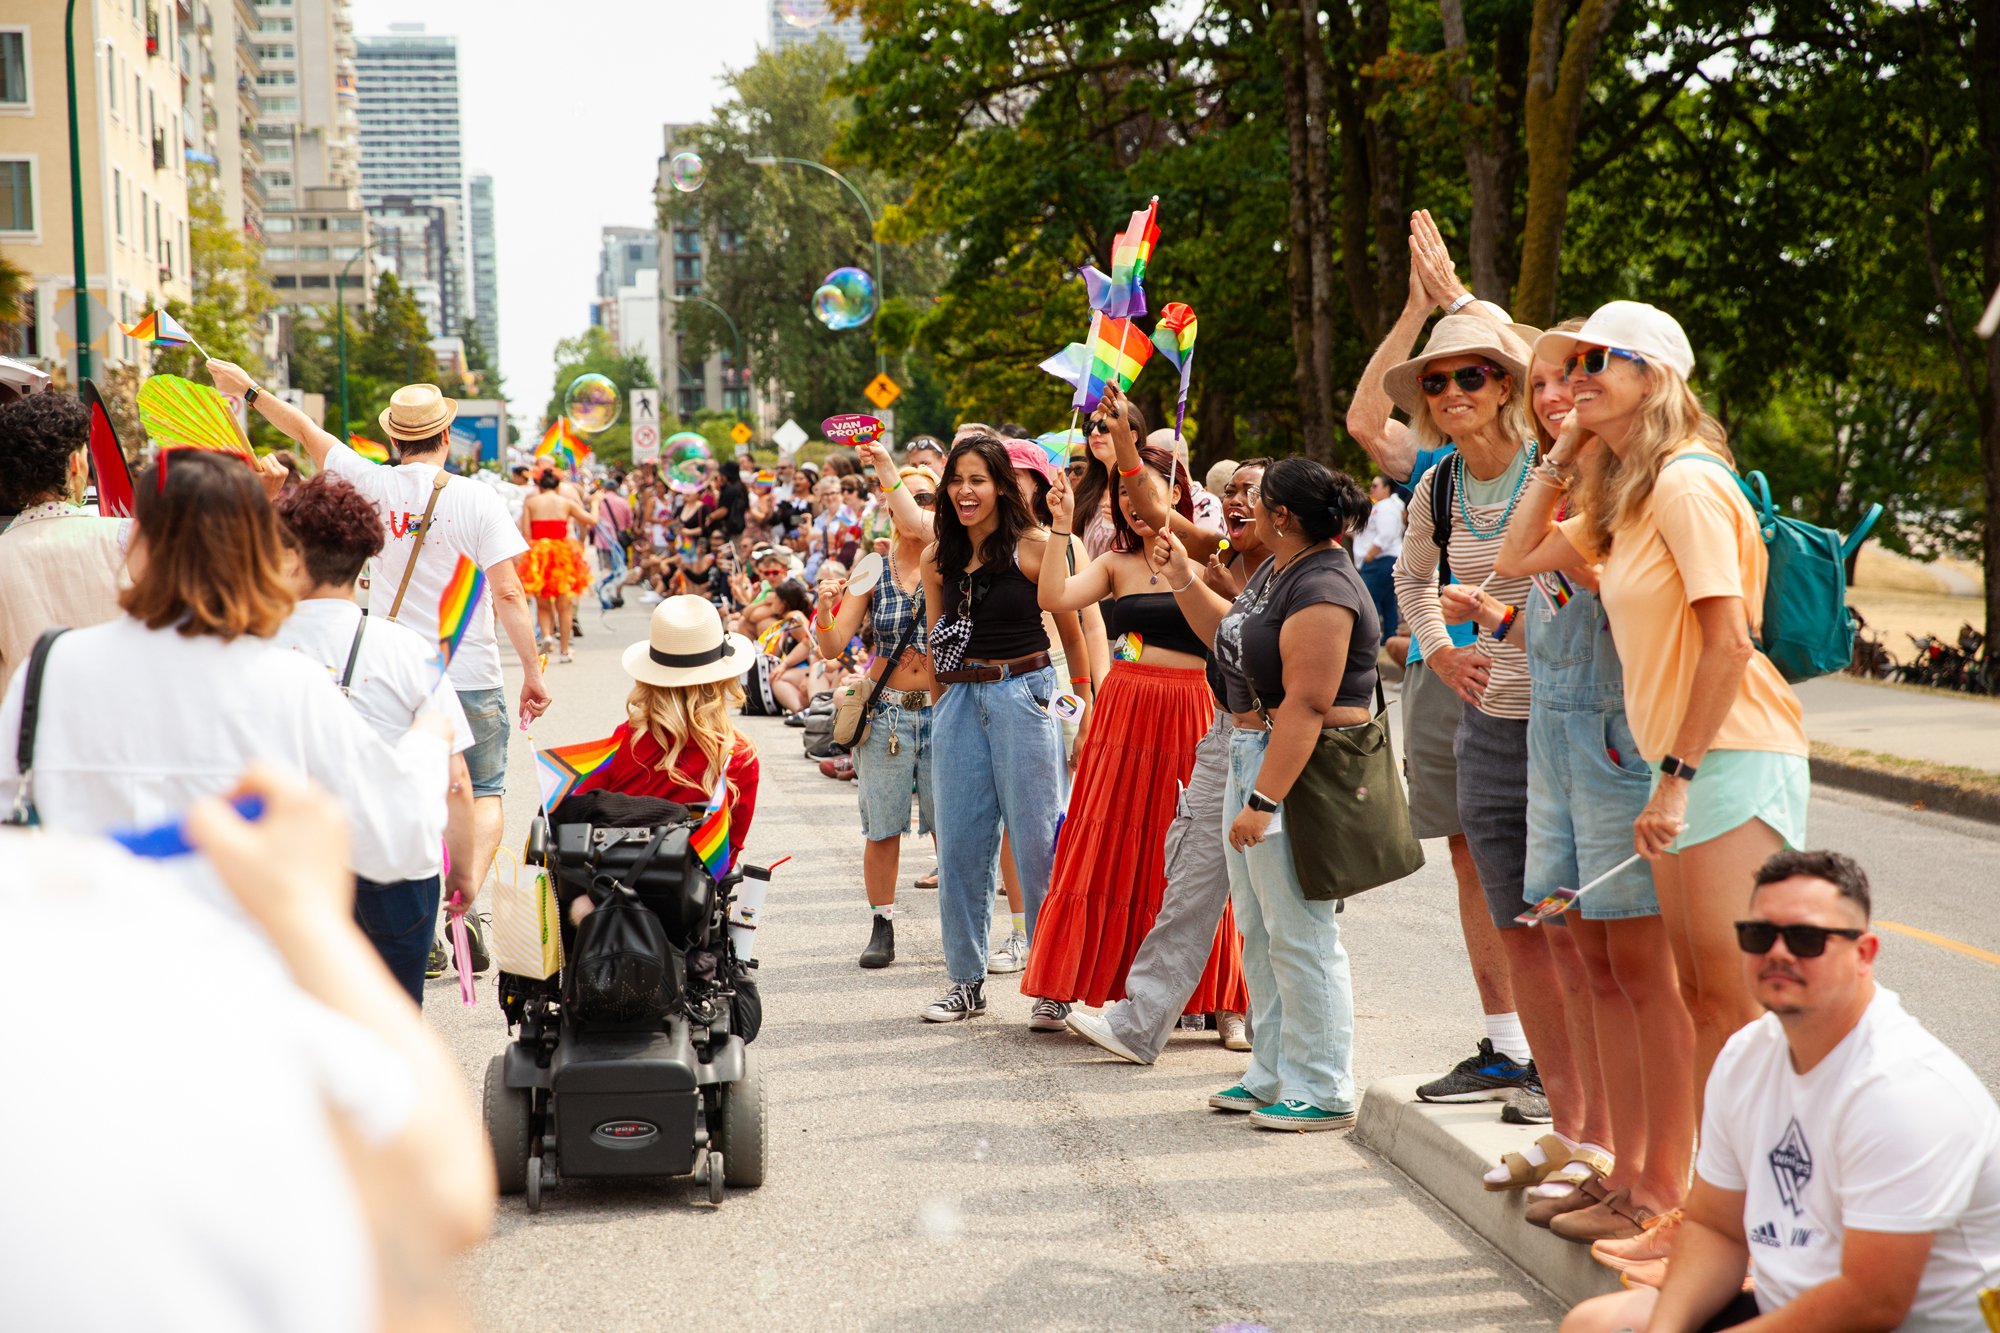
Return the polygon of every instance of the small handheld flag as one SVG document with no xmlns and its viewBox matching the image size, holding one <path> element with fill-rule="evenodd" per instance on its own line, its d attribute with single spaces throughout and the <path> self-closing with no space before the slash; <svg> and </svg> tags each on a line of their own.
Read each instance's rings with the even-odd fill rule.
<svg viewBox="0 0 2000 1333">
<path fill-rule="evenodd" d="M 175 347 L 192 345 L 207 360 L 207 353 L 186 329 L 182 326 L 166 310 L 156 310 L 132 326 L 119 326 L 126 335 L 153 346 Z"/>
<path fill-rule="evenodd" d="M 388 448 L 381 443 L 356 435 L 350 435 L 349 440 L 350 447 L 359 455 L 368 461 L 380 464 L 387 464 L 390 460 Z"/>
<path fill-rule="evenodd" d="M 486 588 L 486 575 L 471 558 L 461 554 L 440 598 L 438 619 L 440 650 L 448 665 L 472 622 L 474 612 Z"/>
<path fill-rule="evenodd" d="M 1078 270 L 1086 282 L 1088 303 L 1092 309 L 1117 320 L 1147 314 L 1143 282 L 1158 235 L 1157 219 L 1158 199 L 1155 195 L 1146 208 L 1134 212 L 1126 229 L 1114 238 L 1112 249 L 1112 272 L 1108 276 L 1090 264 Z"/>
<path fill-rule="evenodd" d="M 607 765 L 618 752 L 619 744 L 615 736 L 593 741 L 535 751 L 542 808 L 552 815 L 554 810 L 583 780 Z"/>
<path fill-rule="evenodd" d="M 1195 312 L 1184 303 L 1174 302 L 1164 308 L 1152 334 L 1152 345 L 1179 371 L 1180 380 L 1175 431 L 1176 437 L 1181 437 L 1190 382 L 1192 359 L 1198 323 Z"/>
<path fill-rule="evenodd" d="M 725 774 L 720 779 L 705 811 L 704 819 L 691 836 L 690 843 L 712 879 L 720 880 L 727 875 L 733 863 L 734 851 L 730 837 L 730 823 L 728 805 L 728 782 Z"/>
<path fill-rule="evenodd" d="M 1073 400 L 1073 407 L 1089 412 L 1096 409 L 1107 383 L 1116 383 L 1121 390 L 1129 388 L 1153 350 L 1151 342 L 1128 320 L 1109 317 L 1094 311 L 1087 345 L 1089 360 Z"/>
</svg>

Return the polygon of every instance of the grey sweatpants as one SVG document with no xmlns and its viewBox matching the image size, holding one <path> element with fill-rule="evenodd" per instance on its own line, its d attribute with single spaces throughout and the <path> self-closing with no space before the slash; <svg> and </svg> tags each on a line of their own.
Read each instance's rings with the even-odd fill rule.
<svg viewBox="0 0 2000 1333">
<path fill-rule="evenodd" d="M 1215 722 L 1196 746 L 1194 766 L 1165 839 L 1166 882 L 1159 913 L 1134 958 L 1126 979 L 1127 998 L 1107 1008 L 1103 1013 L 1113 1033 L 1129 1050 L 1151 1062 L 1159 1056 L 1205 970 L 1230 889 L 1226 861 L 1224 802 L 1234 724 L 1231 714 L 1219 710 Z"/>
</svg>

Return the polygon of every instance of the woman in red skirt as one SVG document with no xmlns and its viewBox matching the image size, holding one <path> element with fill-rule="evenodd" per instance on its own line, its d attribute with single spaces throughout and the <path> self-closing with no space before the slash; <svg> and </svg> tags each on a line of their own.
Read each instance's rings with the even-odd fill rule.
<svg viewBox="0 0 2000 1333">
<path fill-rule="evenodd" d="M 1072 577 L 1063 561 L 1044 561 L 1039 580 L 1041 606 L 1054 613 L 1073 611 L 1113 597 L 1120 647 L 1096 704 L 1092 725 L 1078 762 L 1066 819 L 1059 836 L 1053 873 L 1021 988 L 1037 998 L 1031 1028 L 1060 1031 L 1072 1002 L 1100 1005 L 1124 997 L 1127 970 L 1159 911 L 1165 885 L 1164 840 L 1181 789 L 1192 769 L 1196 744 L 1213 722 L 1216 707 L 1206 677 L 1207 646 L 1188 627 L 1163 576 L 1164 555 L 1150 553 L 1155 532 L 1136 516 L 1122 480 L 1112 512 L 1116 533 L 1111 548 Z M 1241 968 L 1241 943 L 1232 916 L 1225 912 L 1204 974 L 1184 1012 L 1216 1015 L 1219 1027 L 1240 1029 L 1246 1000 Z M 1173 511 L 1189 519 L 1193 502 L 1185 473 L 1165 449 L 1142 448 L 1141 462 L 1164 479 Z M 1048 498 L 1057 534 L 1072 528 L 1074 504 L 1068 481 L 1058 474 Z"/>
</svg>

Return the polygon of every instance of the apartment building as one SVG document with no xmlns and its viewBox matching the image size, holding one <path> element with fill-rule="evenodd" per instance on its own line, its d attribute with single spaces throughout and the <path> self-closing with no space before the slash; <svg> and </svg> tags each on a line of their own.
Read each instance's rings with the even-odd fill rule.
<svg viewBox="0 0 2000 1333">
<path fill-rule="evenodd" d="M 362 36 L 357 49 L 362 198 L 385 255 L 411 292 L 418 293 L 434 336 L 453 336 L 472 313 L 465 239 L 465 184 L 462 154 L 457 38 L 426 33 L 421 23 L 393 24 L 387 34 Z"/>
<path fill-rule="evenodd" d="M 330 306 L 337 290 L 350 307 L 367 303 L 376 271 L 360 200 L 360 147 L 355 38 L 347 0 L 258 0 L 255 47 L 258 105 L 255 134 L 265 211 L 266 260 L 274 293 L 281 305 L 297 308 Z"/>
<path fill-rule="evenodd" d="M 471 267 L 471 290 L 474 324 L 491 364 L 496 366 L 500 363 L 499 314 L 497 291 L 497 257 L 493 181 L 489 174 L 473 174 L 468 183 L 468 191 Z"/>
</svg>

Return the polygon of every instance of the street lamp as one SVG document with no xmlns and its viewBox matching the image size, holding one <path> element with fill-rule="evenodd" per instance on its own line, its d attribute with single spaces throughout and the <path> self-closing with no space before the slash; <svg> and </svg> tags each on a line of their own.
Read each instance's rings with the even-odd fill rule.
<svg viewBox="0 0 2000 1333">
<path fill-rule="evenodd" d="M 735 363 L 739 373 L 743 374 L 746 391 L 745 411 L 748 411 L 748 388 L 750 381 L 747 363 L 744 358 L 742 341 L 739 329 L 734 320 L 722 306 L 709 298 L 695 295 L 691 296 L 669 296 L 669 300 L 676 304 L 692 302 L 701 304 L 711 309 L 723 319 L 731 332 L 735 345 Z"/>
<path fill-rule="evenodd" d="M 345 310 L 343 292 L 345 281 L 354 263 L 377 249 L 374 245 L 361 246 L 343 266 L 336 278 L 334 286 L 337 311 L 337 334 L 339 393 L 340 437 L 344 444 L 350 439 L 347 358 L 345 331 Z"/>
<path fill-rule="evenodd" d="M 65 24 L 69 153 L 75 282 L 74 297 L 79 381 L 89 379 L 92 370 L 90 346 L 91 334 L 87 287 L 87 257 L 85 243 L 74 26 L 76 0 L 68 0 Z"/>
<path fill-rule="evenodd" d="M 832 177 L 846 188 L 861 206 L 868 220 L 870 237 L 874 256 L 874 279 L 879 307 L 885 296 L 885 279 L 883 271 L 881 246 L 876 234 L 877 222 L 876 214 L 866 197 L 850 180 L 833 168 L 818 161 L 785 156 L 755 155 L 744 159 L 751 165 L 764 166 L 793 165 L 814 169 Z M 878 373 L 886 373 L 886 359 L 878 339 L 877 346 Z"/>
</svg>

